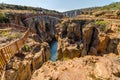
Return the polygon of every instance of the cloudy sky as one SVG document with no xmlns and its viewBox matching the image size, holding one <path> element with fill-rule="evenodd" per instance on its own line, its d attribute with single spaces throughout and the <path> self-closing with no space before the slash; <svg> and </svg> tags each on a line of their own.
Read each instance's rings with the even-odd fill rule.
<svg viewBox="0 0 120 80">
<path fill-rule="evenodd" d="M 66 11 L 76 9 L 85 8 L 90 7 L 101 6 L 109 4 L 113 2 L 119 2 L 120 0 L 0 0 L 0 3 L 6 3 L 11 4 L 24 5 L 38 7 L 42 7 L 43 8 L 55 10 L 59 11 L 63 12 L 61 11 Z"/>
</svg>

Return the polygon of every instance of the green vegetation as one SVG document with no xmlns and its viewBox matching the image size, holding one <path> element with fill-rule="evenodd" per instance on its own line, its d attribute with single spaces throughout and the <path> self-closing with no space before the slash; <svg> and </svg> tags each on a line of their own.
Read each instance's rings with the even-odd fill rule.
<svg viewBox="0 0 120 80">
<path fill-rule="evenodd" d="M 77 13 L 77 15 L 83 14 L 87 15 L 85 14 L 91 15 L 95 13 L 100 11 L 101 13 L 102 11 L 104 12 L 99 14 L 101 15 L 102 13 L 103 15 L 105 10 L 106 12 L 109 11 L 113 11 L 114 13 L 114 10 L 120 10 L 120 2 L 114 2 L 116 3 L 112 3 L 112 4 L 100 7 L 96 7 L 86 8 L 73 10 L 64 12 L 64 14 L 68 13 L 69 16 L 70 13 L 74 16 L 75 13 Z M 118 15 L 120 13 L 119 11 Z M 70 14 L 70 16 L 71 16 L 71 15 Z"/>
<path fill-rule="evenodd" d="M 9 20 L 5 14 L 0 13 L 0 23 L 5 23 L 9 22 Z"/>
<path fill-rule="evenodd" d="M 9 34 L 7 37 L 10 39 L 15 39 L 19 37 L 19 33 L 11 33 L 13 34 Z"/>
<path fill-rule="evenodd" d="M 5 36 L 9 35 L 9 32 L 3 32 L 5 31 L 1 32 L 0 31 L 0 36 L 4 37 Z"/>
<path fill-rule="evenodd" d="M 99 26 L 102 31 L 106 31 L 106 26 L 107 22 L 103 21 L 95 21 L 95 25 Z"/>
<path fill-rule="evenodd" d="M 95 24 L 98 25 L 102 26 L 106 26 L 106 22 L 104 21 L 95 21 Z"/>
<path fill-rule="evenodd" d="M 0 3 L 0 10 L 11 10 L 10 11 L 10 12 L 14 10 L 26 10 L 31 12 L 35 13 L 39 12 L 37 13 L 41 12 L 40 13 L 42 12 L 43 13 L 48 13 L 61 14 L 58 12 L 53 10 L 49 10 L 38 7 L 34 7 L 26 6 L 17 5 L 7 4 L 2 3 L 1 5 Z M 22 12 L 23 11 L 21 11 L 21 12 Z M 8 11 L 8 12 L 9 12 L 9 11 Z"/>
<path fill-rule="evenodd" d="M 0 32 L 0 34 L 1 37 L 6 37 L 11 40 L 14 39 L 18 38 L 19 37 L 19 33 L 11 33 L 7 31 L 4 31 Z"/>
<path fill-rule="evenodd" d="M 30 50 L 30 49 L 29 45 L 25 44 L 22 49 L 27 52 L 31 51 Z"/>
<path fill-rule="evenodd" d="M 116 2 L 111 4 L 100 8 L 102 10 L 120 10 L 120 2 Z"/>
</svg>

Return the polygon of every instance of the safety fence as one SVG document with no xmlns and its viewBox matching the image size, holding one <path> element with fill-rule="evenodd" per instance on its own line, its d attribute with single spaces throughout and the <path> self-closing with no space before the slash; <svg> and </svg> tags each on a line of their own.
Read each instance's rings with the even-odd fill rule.
<svg viewBox="0 0 120 80">
<path fill-rule="evenodd" d="M 25 33 L 20 39 L 16 40 L 13 42 L 12 42 L 9 44 L 5 46 L 0 48 L 0 73 L 1 73 L 8 62 L 9 62 L 10 58 L 14 56 L 16 52 L 17 53 L 19 51 L 24 44 L 29 35 L 30 31 L 30 28 L 28 28 Z M 3 25 L 8 25 L 10 27 L 15 27 L 21 29 L 25 29 L 23 30 L 27 29 L 22 26 L 17 25 L 13 24 L 0 24 L 0 25 L 5 26 Z"/>
</svg>

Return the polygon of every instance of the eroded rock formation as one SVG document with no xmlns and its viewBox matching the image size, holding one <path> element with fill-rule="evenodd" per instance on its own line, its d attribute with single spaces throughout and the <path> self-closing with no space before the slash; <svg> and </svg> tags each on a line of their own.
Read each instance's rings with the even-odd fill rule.
<svg viewBox="0 0 120 80">
<path fill-rule="evenodd" d="M 39 70 L 35 71 L 35 72 L 32 76 L 31 80 L 119 80 L 120 78 L 120 64 L 119 57 L 120 59 L 119 55 L 118 57 L 112 56 L 103 57 L 89 56 L 84 56 L 86 57 L 76 58 L 72 60 L 62 61 L 53 62 L 55 63 L 49 61 L 44 64 Z"/>
<path fill-rule="evenodd" d="M 55 25 L 60 19 L 56 17 L 48 16 L 37 16 L 37 17 L 33 15 L 31 18 L 31 16 L 29 16 L 33 14 L 16 14 L 18 15 L 14 15 L 11 21 L 11 23 L 16 23 L 16 25 L 24 25 L 26 27 L 30 27 L 31 31 L 30 35 L 22 49 L 17 53 L 16 54 L 16 55 L 11 58 L 5 69 L 6 69 L 3 75 L 3 78 L 5 78 L 5 80 L 30 80 L 32 73 L 37 69 L 41 67 L 43 63 L 50 59 L 50 49 L 49 42 L 51 42 L 55 37 L 56 32 Z"/>
<path fill-rule="evenodd" d="M 24 23 L 28 26 L 26 27 L 31 27 L 31 33 L 26 43 L 20 51 L 12 58 L 11 58 L 9 63 L 7 64 L 6 69 L 3 76 L 6 80 L 38 80 L 68 80 L 79 80 L 77 79 L 85 80 L 99 80 L 97 79 L 104 80 L 115 80 L 113 79 L 119 80 L 120 78 L 120 74 L 119 76 L 120 71 L 119 64 L 120 64 L 119 60 L 120 56 L 116 57 L 116 55 L 120 54 L 120 34 L 116 31 L 110 27 L 110 32 L 109 30 L 103 31 L 101 31 L 100 27 L 94 24 L 95 21 L 91 20 L 72 19 L 65 19 L 55 26 L 55 24 L 59 21 L 55 19 L 57 18 L 43 17 L 37 17 L 33 18 L 28 18 Z M 57 38 L 58 42 L 58 60 L 65 60 L 62 62 L 63 61 L 52 62 L 48 61 L 50 57 L 50 50 L 48 42 L 52 41 L 55 37 Z M 18 23 L 18 24 L 22 25 L 24 24 L 22 20 L 20 19 L 16 19 Z M 89 55 L 97 55 L 95 56 L 87 56 Z M 36 70 L 39 68 L 41 69 L 37 71 Z M 66 61 L 68 59 L 72 59 L 68 61 Z M 31 78 L 32 73 L 33 74 L 32 79 Z M 79 58 L 74 58 L 76 57 L 81 57 Z M 42 63 L 46 62 L 44 65 Z"/>
<path fill-rule="evenodd" d="M 41 67 L 43 63 L 50 59 L 50 49 L 48 43 L 44 42 L 40 43 L 42 42 L 39 42 L 40 37 L 39 39 L 38 35 L 34 34 L 32 34 L 27 40 L 26 44 L 23 46 L 22 50 L 21 50 L 17 53 L 15 55 L 10 61 L 7 65 L 6 68 L 4 75 L 3 75 L 5 80 L 30 80 L 32 73 L 37 69 Z M 38 38 L 33 38 L 36 37 Z"/>
<path fill-rule="evenodd" d="M 88 55 L 98 55 L 96 56 L 100 55 L 107 54 L 111 53 L 118 54 L 119 52 L 117 48 L 117 46 L 118 46 L 120 42 L 120 38 L 118 38 L 119 34 L 114 32 L 110 33 L 106 33 L 100 30 L 99 25 L 98 27 L 95 23 L 94 25 L 94 21 L 85 20 L 73 19 L 66 19 L 68 20 L 63 20 L 62 22 L 57 25 L 57 32 L 56 36 L 58 40 L 58 59 L 63 59 L 64 61 L 64 58 L 71 58 L 83 56 Z M 108 24 L 107 25 L 108 27 Z"/>
</svg>

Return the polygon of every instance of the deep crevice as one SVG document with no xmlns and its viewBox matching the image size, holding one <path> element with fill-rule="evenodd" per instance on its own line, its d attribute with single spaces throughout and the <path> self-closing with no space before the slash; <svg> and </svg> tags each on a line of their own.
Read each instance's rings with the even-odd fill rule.
<svg viewBox="0 0 120 80">
<path fill-rule="evenodd" d="M 92 31 L 92 35 L 90 36 L 92 36 L 90 40 L 90 43 L 88 45 L 87 54 L 87 56 L 90 51 L 90 49 L 94 40 L 95 27 L 93 27 Z"/>
</svg>

